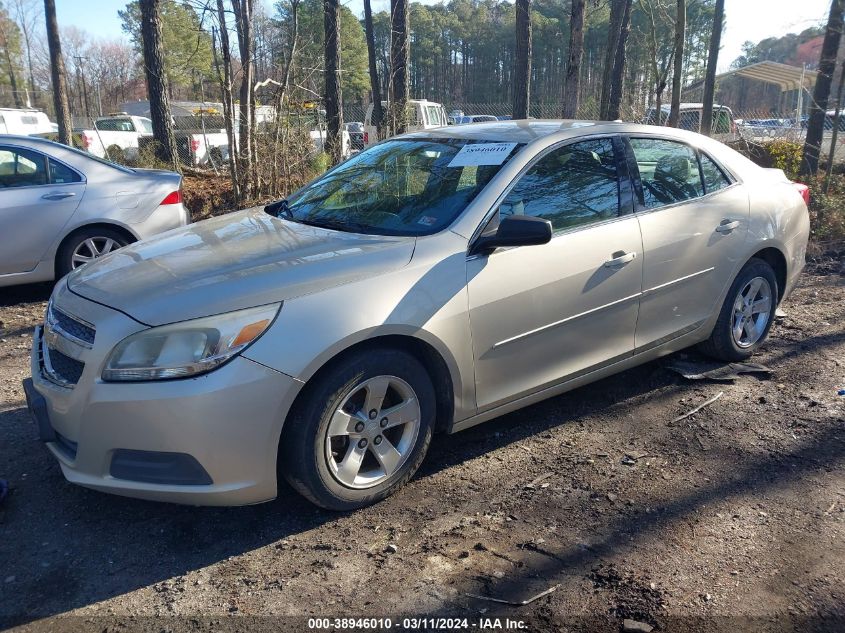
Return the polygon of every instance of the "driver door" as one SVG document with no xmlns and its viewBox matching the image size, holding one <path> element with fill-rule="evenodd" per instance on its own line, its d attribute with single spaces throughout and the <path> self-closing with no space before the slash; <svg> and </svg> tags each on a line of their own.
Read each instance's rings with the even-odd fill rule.
<svg viewBox="0 0 845 633">
<path fill-rule="evenodd" d="M 642 279 L 642 242 L 637 218 L 632 214 L 633 202 L 623 148 L 618 137 L 602 137 L 559 146 L 544 154 L 517 179 L 490 222 L 495 225 L 500 217 L 511 214 L 531 215 L 551 220 L 554 233 L 552 240 L 544 245 L 500 249 L 488 255 L 470 256 L 467 263 L 469 307 L 476 376 L 477 406 L 481 412 L 633 355 Z"/>
</svg>

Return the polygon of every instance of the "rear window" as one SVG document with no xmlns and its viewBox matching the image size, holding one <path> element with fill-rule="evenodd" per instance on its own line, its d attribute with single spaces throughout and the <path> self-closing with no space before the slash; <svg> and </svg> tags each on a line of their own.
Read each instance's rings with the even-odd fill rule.
<svg viewBox="0 0 845 633">
<path fill-rule="evenodd" d="M 105 131 L 120 131 L 131 132 L 135 131 L 135 127 L 131 120 L 132 119 L 105 119 L 96 121 L 95 126 L 98 130 Z"/>
</svg>

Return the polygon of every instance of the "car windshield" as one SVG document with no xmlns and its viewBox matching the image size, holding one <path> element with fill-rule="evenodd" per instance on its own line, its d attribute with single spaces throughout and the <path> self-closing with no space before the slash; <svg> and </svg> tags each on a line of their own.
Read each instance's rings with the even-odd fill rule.
<svg viewBox="0 0 845 633">
<path fill-rule="evenodd" d="M 387 235 L 426 235 L 435 233 L 450 225 L 510 158 L 518 147 L 516 143 L 497 143 L 470 141 L 463 139 L 396 139 L 376 145 L 341 164 L 290 198 L 279 215 L 295 221 L 346 231 Z"/>
</svg>

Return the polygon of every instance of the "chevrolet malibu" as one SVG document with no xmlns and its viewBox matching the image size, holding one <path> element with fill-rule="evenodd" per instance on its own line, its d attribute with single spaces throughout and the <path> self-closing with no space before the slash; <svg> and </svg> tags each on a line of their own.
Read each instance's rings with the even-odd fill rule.
<svg viewBox="0 0 845 633">
<path fill-rule="evenodd" d="M 630 124 L 532 120 L 488 123 L 423 131 L 390 139 L 351 158 L 285 200 L 181 228 L 126 247 L 75 270 L 57 285 L 35 336 L 26 394 L 41 436 L 69 481 L 102 491 L 155 500 L 212 505 L 250 504 L 275 498 L 279 476 L 317 505 L 341 511 L 381 500 L 408 481 L 422 463 L 434 432 L 452 433 L 694 344 L 726 362 L 747 358 L 765 341 L 777 305 L 790 293 L 803 266 L 808 233 L 807 191 L 777 171 L 762 169 L 716 141 L 686 131 Z"/>
</svg>

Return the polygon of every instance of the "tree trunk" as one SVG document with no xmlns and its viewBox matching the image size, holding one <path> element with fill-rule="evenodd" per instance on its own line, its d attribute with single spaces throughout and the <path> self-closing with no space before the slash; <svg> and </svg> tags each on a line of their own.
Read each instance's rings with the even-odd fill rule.
<svg viewBox="0 0 845 633">
<path fill-rule="evenodd" d="M 160 10 L 162 0 L 140 0 L 141 18 L 141 31 L 143 47 L 143 56 L 148 92 L 150 111 L 156 154 L 159 159 L 179 172 L 180 168 L 173 129 L 164 62 L 161 15 Z"/>
<path fill-rule="evenodd" d="M 674 42 L 674 61 L 672 85 L 671 106 L 668 125 L 672 127 L 678 127 L 680 115 L 680 109 L 684 52 L 684 47 L 686 23 L 686 0 L 677 0 L 677 5 Z"/>
<path fill-rule="evenodd" d="M 585 0 L 572 0 L 570 27 L 569 55 L 564 86 L 562 118 L 576 118 L 579 104 L 580 79 L 581 63 L 583 58 L 584 42 L 584 22 Z"/>
<path fill-rule="evenodd" d="M 611 84 L 607 114 L 607 120 L 615 120 L 620 118 L 624 79 L 624 74 L 626 59 L 626 48 L 627 40 L 630 30 L 630 24 L 632 4 L 632 0 L 626 0 L 624 11 L 611 78 Z"/>
<path fill-rule="evenodd" d="M 372 16 L 371 4 L 370 0 L 364 0 L 365 31 L 368 53 L 369 73 L 371 88 L 371 96 L 373 104 L 373 109 L 371 117 L 371 124 L 377 128 L 377 136 L 381 139 L 382 133 L 382 126 L 383 116 L 381 100 L 381 91 L 376 62 L 376 55 Z"/>
<path fill-rule="evenodd" d="M 58 126 L 58 136 L 59 142 L 70 146 L 72 125 L 68 100 L 66 72 L 62 52 L 56 16 L 55 0 L 44 0 L 47 38 L 50 56 L 51 72 L 54 104 Z"/>
<path fill-rule="evenodd" d="M 409 89 L 408 67 L 409 63 L 409 0 L 391 0 L 391 69 L 389 85 L 390 89 L 390 126 L 392 133 L 397 134 L 405 132 L 408 124 L 408 114 L 407 105 Z"/>
<path fill-rule="evenodd" d="M 708 136 L 711 134 L 713 119 L 713 104 L 715 92 L 715 82 L 722 30 L 724 15 L 724 8 L 725 0 L 716 0 L 713 23 L 713 28 L 710 40 L 703 94 L 703 102 L 701 126 L 701 133 Z"/>
<path fill-rule="evenodd" d="M 512 115 L 513 119 L 527 119 L 529 114 L 532 50 L 531 13 L 531 0 L 515 0 L 515 47 L 513 89 L 513 110 Z"/>
<path fill-rule="evenodd" d="M 235 16 L 240 56 L 241 69 L 239 133 L 240 167 L 239 172 L 244 179 L 243 188 L 248 196 L 254 188 L 254 182 L 249 181 L 250 177 L 257 177 L 252 168 L 255 150 L 254 141 L 254 65 L 253 12 L 254 0 L 232 0 L 232 5 Z"/>
<path fill-rule="evenodd" d="M 605 53 L 605 61 L 602 75 L 600 99 L 600 119 L 607 120 L 613 69 L 615 63 L 617 51 L 625 10 L 626 0 L 611 0 L 611 6 L 608 35 L 607 49 Z"/>
<path fill-rule="evenodd" d="M 238 144 L 234 129 L 234 102 L 232 90 L 232 75 L 231 54 L 228 35 L 228 29 L 223 0 L 217 0 L 217 14 L 220 30 L 220 46 L 222 61 L 222 71 L 221 62 L 217 55 L 217 49 L 212 42 L 212 49 L 214 56 L 214 61 L 221 87 L 225 129 L 229 146 L 228 159 L 230 176 L 233 187 L 233 196 L 236 206 L 240 201 L 240 188 L 239 167 L 237 159 L 238 153 Z"/>
<path fill-rule="evenodd" d="M 324 4 L 325 62 L 325 94 L 324 99 L 327 127 L 324 147 L 331 159 L 332 164 L 337 164 L 342 160 L 343 148 L 343 126 L 342 95 L 340 78 L 341 62 L 340 37 L 340 7 L 339 0 L 323 0 Z"/>
<path fill-rule="evenodd" d="M 10 84 L 11 92 L 12 90 L 15 106 L 16 108 L 20 109 L 24 107 L 24 103 L 18 90 L 16 73 L 15 73 L 13 61 L 10 54 L 9 47 L 6 41 L 4 41 L 3 44 L 5 59 L 6 57 L 7 68 Z M 5 35 L 3 39 L 6 40 Z"/>
<path fill-rule="evenodd" d="M 810 109 L 810 113 L 803 152 L 801 171 L 802 175 L 815 175 L 818 168 L 819 154 L 822 141 L 827 108 L 832 78 L 834 72 L 843 26 L 843 9 L 845 9 L 845 0 L 833 0 L 829 15 L 821 52 L 817 78 Z"/>
</svg>

